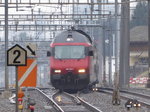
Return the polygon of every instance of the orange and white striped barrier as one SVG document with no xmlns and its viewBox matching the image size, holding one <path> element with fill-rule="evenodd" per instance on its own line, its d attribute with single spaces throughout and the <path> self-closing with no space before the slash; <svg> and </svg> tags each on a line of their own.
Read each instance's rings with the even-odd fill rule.
<svg viewBox="0 0 150 112">
<path fill-rule="evenodd" d="M 19 66 L 18 69 L 18 86 L 21 87 L 36 87 L 37 75 L 37 63 L 36 59 L 27 59 L 27 66 Z"/>
</svg>

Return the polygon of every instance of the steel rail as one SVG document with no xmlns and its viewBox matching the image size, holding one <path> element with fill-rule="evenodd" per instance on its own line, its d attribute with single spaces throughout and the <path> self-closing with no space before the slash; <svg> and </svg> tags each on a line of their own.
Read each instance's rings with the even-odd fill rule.
<svg viewBox="0 0 150 112">
<path fill-rule="evenodd" d="M 3 91 L 4 92 L 5 89 L 0 88 L 0 95 Z"/>
<path fill-rule="evenodd" d="M 113 94 L 113 90 L 109 89 L 110 90 L 99 90 L 99 92 L 101 92 L 111 95 Z M 144 101 L 139 100 L 137 99 L 139 102 L 140 103 L 144 106 L 150 108 L 150 103 L 148 103 Z M 120 98 L 127 100 L 131 99 L 134 100 L 134 99 L 128 96 L 122 95 L 120 93 Z M 144 94 L 143 96 L 141 95 L 137 95 L 139 93 L 134 94 L 133 92 L 132 94 L 129 92 L 119 91 L 122 93 L 126 93 L 130 95 L 134 95 L 137 96 L 135 95 L 145 98 L 144 97 Z M 148 95 L 145 96 L 146 98 L 147 96 Z M 149 99 L 149 96 L 148 97 Z"/>
<path fill-rule="evenodd" d="M 134 95 L 148 99 L 150 99 L 150 96 L 149 96 L 145 94 L 138 93 L 129 91 L 124 90 L 120 90 L 120 92 L 127 93 L 133 95 Z"/>
<path fill-rule="evenodd" d="M 64 95 L 71 98 L 75 103 L 80 104 L 81 104 L 80 100 L 76 97 L 66 92 L 63 92 Z"/>
<path fill-rule="evenodd" d="M 123 93 L 125 93 L 138 96 L 141 97 L 148 99 L 150 99 L 150 95 L 143 94 L 131 91 L 126 90 L 122 90 L 121 88 L 120 92 Z M 109 91 L 113 91 L 113 88 L 98 88 L 100 89 L 109 90 Z"/>
<path fill-rule="evenodd" d="M 5 88 L 0 88 L 0 94 L 5 91 Z M 15 91 L 15 89 L 10 89 L 10 91 L 14 93 Z"/>
<path fill-rule="evenodd" d="M 85 101 L 79 97 L 77 97 L 81 102 L 82 105 L 85 106 L 85 107 L 93 112 L 103 112 L 94 106 Z"/>
<path fill-rule="evenodd" d="M 39 89 L 37 88 L 34 89 L 36 90 L 40 93 L 46 98 L 48 99 L 52 107 L 58 112 L 64 112 L 58 104 L 51 98 Z"/>
<path fill-rule="evenodd" d="M 103 112 L 96 107 L 83 100 L 83 99 L 77 96 L 72 95 L 65 92 L 62 94 L 64 94 L 74 100 L 76 100 L 74 101 L 78 104 L 81 103 L 81 105 L 82 105 L 89 110 L 93 112 Z"/>
</svg>

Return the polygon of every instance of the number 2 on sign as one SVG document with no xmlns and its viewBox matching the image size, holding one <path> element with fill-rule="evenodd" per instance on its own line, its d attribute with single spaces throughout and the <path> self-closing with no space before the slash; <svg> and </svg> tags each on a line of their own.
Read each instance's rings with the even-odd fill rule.
<svg viewBox="0 0 150 112">
<path fill-rule="evenodd" d="M 16 55 L 15 59 L 14 59 L 13 63 L 20 63 L 22 62 L 18 61 L 18 57 L 19 58 L 21 54 L 19 50 L 16 50 L 12 53 Z"/>
</svg>

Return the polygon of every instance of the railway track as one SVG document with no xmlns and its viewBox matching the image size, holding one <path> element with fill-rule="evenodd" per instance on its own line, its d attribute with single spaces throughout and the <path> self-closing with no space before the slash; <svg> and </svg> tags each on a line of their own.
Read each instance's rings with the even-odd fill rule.
<svg viewBox="0 0 150 112">
<path fill-rule="evenodd" d="M 1 93 L 5 91 L 5 89 L 4 88 L 0 88 L 0 94 L 3 94 Z M 15 91 L 15 89 L 9 89 L 9 92 L 10 90 L 13 94 Z"/>
<path fill-rule="evenodd" d="M 47 103 L 51 105 L 54 109 L 56 112 L 64 112 L 60 107 L 51 97 L 41 90 L 37 88 L 34 89 L 39 92 L 47 101 Z"/>
<path fill-rule="evenodd" d="M 77 96 L 69 94 L 65 92 L 56 91 L 55 93 L 50 95 L 48 92 L 45 92 L 37 88 L 34 89 L 39 92 L 42 96 L 46 98 L 47 101 L 52 107 L 56 112 L 102 112 L 102 111 L 88 103 L 88 102 L 85 101 L 81 98 Z"/>
<path fill-rule="evenodd" d="M 122 112 L 126 112 L 127 110 L 127 108 L 125 106 L 126 103 L 129 98 L 123 98 L 122 102 L 121 100 L 121 105 L 117 106 L 112 105 L 111 101 L 112 101 L 112 91 L 109 90 L 102 93 L 96 92 L 90 92 L 86 94 L 81 92 L 78 94 L 70 94 L 63 92 L 56 91 L 56 90 L 50 87 L 51 88 L 30 88 L 26 89 L 29 91 L 25 91 L 25 100 L 27 97 L 28 96 L 36 102 L 34 110 L 36 112 L 98 112 L 96 111 L 101 112 L 101 110 L 104 112 L 108 112 L 112 111 L 116 112 L 119 110 Z M 0 103 L 0 111 L 5 111 L 8 104 L 9 108 L 7 108 L 7 110 L 9 112 L 14 112 L 15 110 L 15 108 L 11 108 L 15 105 L 9 105 L 8 99 L 2 99 Z M 141 106 L 141 108 L 131 108 L 131 111 L 133 112 L 137 110 L 141 112 L 149 112 L 149 107 L 147 106 Z M 87 101 L 91 104 L 99 108 L 95 110 L 91 109 L 91 106 L 86 106 L 86 104 L 84 102 L 82 105 L 82 101 L 80 101 L 80 99 L 82 100 L 83 99 Z M 5 107 L 4 105 L 7 103 L 8 103 Z M 111 95 L 107 95 L 107 94 L 111 94 Z M 135 96 L 134 94 L 132 97 L 132 99 L 134 95 Z M 143 105 L 142 102 L 141 105 Z M 25 106 L 24 108 L 26 108 Z M 102 89 L 101 90 L 102 92 Z M 122 94 L 121 95 L 122 97 Z M 125 99 L 127 100 L 124 100 Z"/>
<path fill-rule="evenodd" d="M 0 95 L 4 90 L 5 89 L 0 89 Z"/>
<path fill-rule="evenodd" d="M 126 100 L 130 99 L 135 100 L 135 99 L 139 101 L 139 102 L 142 106 L 146 106 L 146 107 L 150 108 L 150 99 L 149 101 L 150 97 L 149 95 L 148 95 L 135 92 L 131 91 L 124 90 L 120 90 L 120 96 L 121 98 Z M 111 88 L 99 88 L 99 92 L 103 92 L 111 95 L 113 94 L 113 89 Z"/>
</svg>

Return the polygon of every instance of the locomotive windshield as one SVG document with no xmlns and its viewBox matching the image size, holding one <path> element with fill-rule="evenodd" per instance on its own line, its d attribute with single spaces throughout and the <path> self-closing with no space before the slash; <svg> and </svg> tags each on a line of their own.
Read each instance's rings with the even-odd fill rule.
<svg viewBox="0 0 150 112">
<path fill-rule="evenodd" d="M 55 46 L 55 58 L 58 59 L 78 59 L 86 57 L 85 56 L 85 47 L 83 46 L 70 46 L 66 45 L 68 46 Z"/>
</svg>

